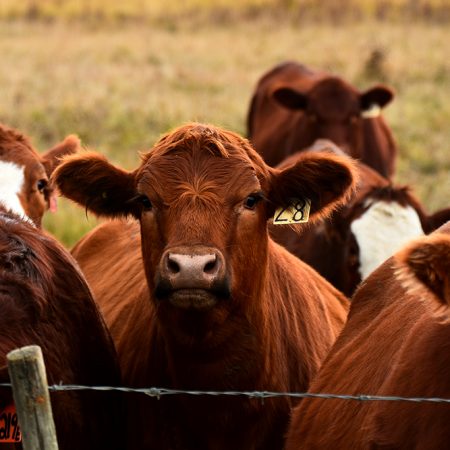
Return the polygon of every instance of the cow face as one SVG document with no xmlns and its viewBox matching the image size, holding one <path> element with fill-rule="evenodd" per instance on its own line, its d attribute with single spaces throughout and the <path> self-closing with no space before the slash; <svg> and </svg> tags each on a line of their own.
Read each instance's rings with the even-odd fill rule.
<svg viewBox="0 0 450 450">
<path fill-rule="evenodd" d="M 36 226 L 40 227 L 43 214 L 46 209 L 56 210 L 56 198 L 49 178 L 61 156 L 77 151 L 79 144 L 78 138 L 70 136 L 60 144 L 40 156 L 25 137 L 13 130 L 0 125 L 0 203 L 5 208 L 24 218 L 31 220 Z"/>
<path fill-rule="evenodd" d="M 348 295 L 352 294 L 355 287 L 383 262 L 410 240 L 423 235 L 428 229 L 427 225 L 428 217 L 419 202 L 411 193 L 407 187 L 394 186 L 382 177 L 363 164 L 359 164 L 360 183 L 352 199 L 324 225 L 327 235 L 327 240 L 340 250 L 340 268 L 334 284 Z"/>
<path fill-rule="evenodd" d="M 55 181 L 63 194 L 99 214 L 110 216 L 131 214 L 139 220 L 141 225 L 143 259 L 148 283 L 160 318 L 172 323 L 189 335 L 196 335 L 216 329 L 238 307 L 248 314 L 252 307 L 251 299 L 258 298 L 264 285 L 270 248 L 266 222 L 273 215 L 275 207 L 287 204 L 291 198 L 311 198 L 311 220 L 330 212 L 344 197 L 353 184 L 352 166 L 346 157 L 331 155 L 304 155 L 288 168 L 274 169 L 267 166 L 246 140 L 233 133 L 200 124 L 191 124 L 180 128 L 162 138 L 143 159 L 141 168 L 129 173 L 110 165 L 105 159 L 94 154 L 70 158 L 55 171 Z"/>
<path fill-rule="evenodd" d="M 309 92 L 301 92 L 289 86 L 279 86 L 272 93 L 274 100 L 287 109 L 303 112 L 298 124 L 298 128 L 291 137 L 292 141 L 297 143 L 297 148 L 303 148 L 309 146 L 318 138 L 328 138 L 355 158 L 361 158 L 363 149 L 363 131 L 364 121 L 379 115 L 379 111 L 393 99 L 393 92 L 385 86 L 376 86 L 363 93 L 359 92 L 353 87 L 337 77 L 327 77 L 314 85 Z"/>
</svg>

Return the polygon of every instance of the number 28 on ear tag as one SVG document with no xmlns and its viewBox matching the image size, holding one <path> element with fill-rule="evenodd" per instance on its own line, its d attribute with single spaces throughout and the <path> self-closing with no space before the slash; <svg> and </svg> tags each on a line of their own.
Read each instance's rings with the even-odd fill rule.
<svg viewBox="0 0 450 450">
<path fill-rule="evenodd" d="M 309 218 L 311 203 L 310 199 L 291 199 L 289 203 L 286 207 L 277 209 L 274 214 L 273 223 L 279 225 L 304 223 L 308 222 Z"/>
</svg>

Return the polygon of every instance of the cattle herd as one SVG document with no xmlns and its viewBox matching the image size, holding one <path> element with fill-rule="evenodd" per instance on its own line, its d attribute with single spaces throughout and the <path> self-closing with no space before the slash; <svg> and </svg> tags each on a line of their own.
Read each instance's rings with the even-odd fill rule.
<svg viewBox="0 0 450 450">
<path fill-rule="evenodd" d="M 0 382 L 9 382 L 5 355 L 14 348 L 35 344 L 42 346 L 49 382 L 97 386 L 160 387 L 180 390 L 304 392 L 355 395 L 450 398 L 450 216 L 450 207 L 430 214 L 408 187 L 393 182 L 397 152 L 394 137 L 380 110 L 395 97 L 389 86 L 376 85 L 362 93 L 341 78 L 288 61 L 263 74 L 252 97 L 247 120 L 247 138 L 212 125 L 188 122 L 160 138 L 134 171 L 124 171 L 96 152 L 81 150 L 79 140 L 73 135 L 40 156 L 26 136 L 2 124 L 0 130 Z M 262 400 L 241 396 L 203 396 L 173 395 L 154 398 L 139 394 L 72 391 L 55 393 L 51 396 L 60 450 L 120 450 L 247 450 L 448 448 L 450 440 L 450 406 L 444 403 L 366 402 L 280 396 Z M 81 239 L 70 253 L 40 226 L 45 210 L 56 211 L 56 193 L 107 219 Z M 0 388 L 0 410 L 14 406 L 10 389 Z M 21 449 L 21 443 L 4 443 L 0 427 L 0 447 Z"/>
</svg>

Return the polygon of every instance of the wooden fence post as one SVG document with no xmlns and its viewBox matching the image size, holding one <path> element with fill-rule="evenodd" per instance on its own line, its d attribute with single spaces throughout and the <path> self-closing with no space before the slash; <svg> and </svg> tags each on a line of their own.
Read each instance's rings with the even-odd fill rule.
<svg viewBox="0 0 450 450">
<path fill-rule="evenodd" d="M 20 348 L 12 351 L 7 355 L 9 376 L 11 380 L 14 400 L 22 435 L 22 443 L 24 450 L 58 450 L 58 447 L 50 400 L 44 363 L 41 348 L 35 345 Z"/>
</svg>

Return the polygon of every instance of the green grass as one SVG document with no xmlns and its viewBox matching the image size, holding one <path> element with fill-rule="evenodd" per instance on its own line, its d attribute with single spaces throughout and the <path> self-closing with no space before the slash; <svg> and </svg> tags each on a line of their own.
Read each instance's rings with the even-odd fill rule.
<svg viewBox="0 0 450 450">
<path fill-rule="evenodd" d="M 57 20 L 52 22 L 11 19 L 0 24 L 0 48 L 3 68 L 0 72 L 0 121 L 19 129 L 31 137 L 37 148 L 44 150 L 69 133 L 77 133 L 84 144 L 106 154 L 116 163 L 128 169 L 138 165 L 138 152 L 149 148 L 161 134 L 184 122 L 197 120 L 216 124 L 244 134 L 248 103 L 257 80 L 267 69 L 286 59 L 296 59 L 314 67 L 331 70 L 352 81 L 362 90 L 381 79 L 395 88 L 398 97 L 384 112 L 393 129 L 400 148 L 397 181 L 413 184 L 416 192 L 430 211 L 450 204 L 450 61 L 449 56 L 450 26 L 428 21 L 350 21 L 332 26 L 325 22 L 307 22 L 265 15 L 256 17 L 241 17 L 233 21 L 181 19 L 159 24 L 135 21 L 118 24 Z M 61 202 L 60 212 L 46 217 L 44 226 L 69 246 L 97 222 L 92 215 L 88 221 L 83 210 L 67 202 Z"/>
</svg>

